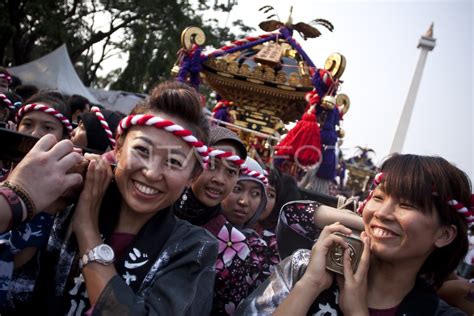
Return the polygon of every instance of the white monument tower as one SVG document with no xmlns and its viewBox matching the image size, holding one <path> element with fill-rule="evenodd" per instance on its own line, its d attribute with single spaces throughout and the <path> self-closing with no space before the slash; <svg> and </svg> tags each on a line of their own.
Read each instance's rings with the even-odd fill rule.
<svg viewBox="0 0 474 316">
<path fill-rule="evenodd" d="M 393 142 L 390 149 L 390 153 L 394 153 L 396 152 L 401 153 L 403 148 L 408 128 L 412 114 L 417 94 L 428 53 L 430 51 L 436 46 L 436 40 L 433 36 L 433 22 L 426 33 L 426 34 L 421 37 L 418 46 L 421 50 L 420 55 L 412 81 L 398 126 L 395 135 Z"/>
</svg>

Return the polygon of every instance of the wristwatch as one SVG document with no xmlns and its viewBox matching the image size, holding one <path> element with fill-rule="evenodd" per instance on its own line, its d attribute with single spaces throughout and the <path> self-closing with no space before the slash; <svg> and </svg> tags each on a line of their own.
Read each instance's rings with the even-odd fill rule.
<svg viewBox="0 0 474 316">
<path fill-rule="evenodd" d="M 109 245 L 105 244 L 101 244 L 88 251 L 80 258 L 79 263 L 80 269 L 86 265 L 91 262 L 96 262 L 100 263 L 104 265 L 108 265 L 114 262 L 115 255 L 113 249 Z"/>
</svg>

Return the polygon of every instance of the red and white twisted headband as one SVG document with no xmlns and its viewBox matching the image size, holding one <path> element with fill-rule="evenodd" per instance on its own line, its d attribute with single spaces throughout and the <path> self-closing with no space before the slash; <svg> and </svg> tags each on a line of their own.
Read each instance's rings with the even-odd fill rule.
<svg viewBox="0 0 474 316">
<path fill-rule="evenodd" d="M 249 169 L 245 164 L 241 166 L 241 173 L 247 176 L 250 176 L 255 178 L 258 179 L 263 182 L 266 187 L 268 184 L 268 180 L 266 176 L 256 171 Z"/>
<path fill-rule="evenodd" d="M 9 85 L 10 83 L 11 85 L 12 79 L 11 75 L 10 75 L 6 73 L 0 73 L 0 78 L 2 78 L 8 81 Z"/>
<path fill-rule="evenodd" d="M 454 199 L 452 199 L 447 201 L 448 205 L 449 205 L 453 208 L 459 213 L 465 217 L 468 224 L 472 224 L 474 221 L 474 211 L 470 210 L 469 210 L 461 203 Z"/>
<path fill-rule="evenodd" d="M 15 109 L 15 107 L 12 102 L 8 98 L 5 94 L 0 94 L 0 100 L 2 100 L 3 104 L 5 104 L 10 110 L 14 111 Z"/>
<path fill-rule="evenodd" d="M 112 149 L 114 149 L 116 144 L 113 134 L 99 107 L 94 106 L 91 108 L 91 112 L 95 114 L 99 121 L 106 134 Z"/>
<path fill-rule="evenodd" d="M 33 104 L 28 104 L 21 107 L 18 111 L 16 116 L 17 124 L 19 123 L 24 115 L 25 114 L 32 111 L 41 111 L 48 114 L 53 116 L 59 120 L 67 130 L 70 136 L 73 130 L 72 126 L 70 122 L 65 116 L 55 109 L 46 105 L 37 103 L 31 103 Z"/>
<path fill-rule="evenodd" d="M 176 136 L 181 138 L 191 146 L 201 157 L 204 163 L 204 164 L 208 162 L 208 149 L 206 145 L 193 136 L 191 131 L 185 129 L 179 125 L 171 121 L 160 118 L 160 117 L 149 114 L 141 114 L 137 115 L 130 115 L 122 119 L 119 123 L 117 130 L 117 137 L 121 135 L 129 128 L 133 126 L 153 126 L 159 129 L 163 129 L 171 133 Z"/>
<path fill-rule="evenodd" d="M 244 162 L 245 164 L 245 160 L 243 160 L 240 156 L 236 155 L 231 152 L 224 151 L 219 149 L 209 148 L 208 154 L 210 158 L 211 157 L 219 158 L 227 160 L 237 165 L 243 170 L 244 166 L 246 168 Z"/>
<path fill-rule="evenodd" d="M 379 174 L 378 172 L 374 178 L 371 190 L 370 190 L 368 195 L 364 201 L 360 204 L 357 210 L 357 212 L 360 214 L 358 215 L 362 215 L 362 212 L 368 202 L 372 197 L 373 196 L 373 192 L 375 189 L 381 182 L 383 178 L 383 174 L 381 171 Z"/>
</svg>

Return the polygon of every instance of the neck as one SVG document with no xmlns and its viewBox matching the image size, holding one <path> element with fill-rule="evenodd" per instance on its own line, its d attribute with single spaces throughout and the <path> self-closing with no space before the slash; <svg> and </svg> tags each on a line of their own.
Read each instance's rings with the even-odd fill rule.
<svg viewBox="0 0 474 316">
<path fill-rule="evenodd" d="M 392 308 L 400 304 L 404 298 L 414 287 L 419 269 L 421 268 L 421 264 L 412 261 L 394 262 L 386 262 L 372 256 L 370 263 L 370 268 L 368 274 L 368 289 L 367 298 L 369 307 L 375 309 L 385 309 Z"/>
<path fill-rule="evenodd" d="M 125 202 L 122 202 L 120 210 L 119 221 L 117 226 L 115 232 L 127 233 L 136 235 L 140 230 L 156 213 L 145 214 L 141 214 L 136 212 L 129 207 Z"/>
</svg>

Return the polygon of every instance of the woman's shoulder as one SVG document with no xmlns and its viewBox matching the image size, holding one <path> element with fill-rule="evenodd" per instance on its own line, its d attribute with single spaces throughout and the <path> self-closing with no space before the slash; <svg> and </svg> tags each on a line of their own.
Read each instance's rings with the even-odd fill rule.
<svg viewBox="0 0 474 316">
<path fill-rule="evenodd" d="M 188 238 L 192 241 L 209 242 L 213 243 L 217 243 L 216 239 L 209 231 L 204 228 L 192 224 L 187 221 L 182 219 L 176 218 L 176 224 L 172 234 L 173 239 L 179 239 Z"/>
</svg>

